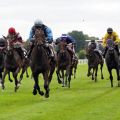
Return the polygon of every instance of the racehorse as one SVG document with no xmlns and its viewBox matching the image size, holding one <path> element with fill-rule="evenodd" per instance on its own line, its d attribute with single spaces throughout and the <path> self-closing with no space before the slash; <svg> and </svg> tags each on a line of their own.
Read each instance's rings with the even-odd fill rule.
<svg viewBox="0 0 120 120">
<path fill-rule="evenodd" d="M 99 57 L 98 52 L 94 50 L 94 44 L 91 44 L 91 46 L 90 44 L 86 50 L 86 56 L 88 60 L 88 71 L 87 76 L 90 77 L 88 76 L 92 75 L 92 80 L 96 79 L 95 80 L 96 83 L 97 81 L 97 77 L 98 65 L 100 64 L 101 75 L 101 79 L 104 79 L 102 71 L 103 66 L 104 62 L 103 57 L 102 59 L 102 55 L 101 58 Z M 90 71 L 93 70 L 92 72 Z"/>
<path fill-rule="evenodd" d="M 76 55 L 75 57 L 72 61 L 72 72 L 74 76 L 75 79 L 76 77 L 76 73 L 78 62 L 78 57 Z"/>
<path fill-rule="evenodd" d="M 0 38 L 0 83 L 1 85 L 2 78 L 2 74 L 4 70 L 4 63 L 5 53 L 6 45 L 6 41 L 2 38 Z"/>
<path fill-rule="evenodd" d="M 38 77 L 40 73 L 42 73 L 44 81 L 45 97 L 48 98 L 49 96 L 49 90 L 50 92 L 49 85 L 50 81 L 49 78 L 50 66 L 48 57 L 44 44 L 45 46 L 44 42 L 45 44 L 45 37 L 44 32 L 40 29 L 36 29 L 35 32 L 34 45 L 31 55 L 30 60 L 31 58 L 30 68 L 31 66 L 32 73 L 34 80 L 35 83 L 34 84 L 33 95 L 36 95 L 37 93 L 37 92 L 41 95 L 43 96 L 44 94 L 44 92 L 40 90 L 40 87 L 38 83 Z"/>
<path fill-rule="evenodd" d="M 68 51 L 66 45 L 67 47 L 67 43 L 64 41 L 60 41 L 59 46 L 60 46 L 60 50 L 58 54 L 57 55 L 57 68 L 56 72 L 58 81 L 58 83 L 62 83 L 63 85 L 63 87 L 68 85 L 69 89 L 70 88 L 70 84 L 72 72 L 71 65 L 72 64 L 71 61 L 71 57 L 69 52 Z M 64 71 L 66 72 L 65 75 L 65 79 L 64 76 Z M 59 79 L 62 77 L 62 81 Z M 62 72 L 62 76 L 61 75 Z"/>
<path fill-rule="evenodd" d="M 19 87 L 19 82 L 17 78 L 19 72 L 21 68 L 23 68 L 22 71 L 26 71 L 25 70 L 23 66 L 23 62 L 19 54 L 18 54 L 16 46 L 18 47 L 18 44 L 16 43 L 11 44 L 12 38 L 11 39 L 6 37 L 3 38 L 7 41 L 7 45 L 6 52 L 4 62 L 4 68 L 5 70 L 3 76 L 1 84 L 2 82 L 2 89 L 3 89 L 5 88 L 4 83 L 5 81 L 4 80 L 7 74 L 8 74 L 9 78 L 10 81 L 10 72 L 12 72 L 15 82 L 15 92 L 17 92 L 17 90 Z M 22 74 L 25 72 L 20 73 Z M 24 75 L 19 75 L 22 76 Z M 12 80 L 11 81 L 12 83 Z"/>
<path fill-rule="evenodd" d="M 113 87 L 113 82 L 112 69 L 115 69 L 116 71 L 118 83 L 118 87 L 120 87 L 120 82 L 119 67 L 119 56 L 116 50 L 115 49 L 115 44 L 113 40 L 109 39 L 107 41 L 107 45 L 108 49 L 106 53 L 105 58 L 106 63 L 109 74 L 110 75 L 111 87 Z"/>
</svg>

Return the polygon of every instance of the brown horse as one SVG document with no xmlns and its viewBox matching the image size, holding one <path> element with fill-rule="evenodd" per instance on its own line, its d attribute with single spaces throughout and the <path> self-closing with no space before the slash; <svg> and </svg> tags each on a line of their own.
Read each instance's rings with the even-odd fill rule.
<svg viewBox="0 0 120 120">
<path fill-rule="evenodd" d="M 76 55 L 75 57 L 72 61 L 72 73 L 74 76 L 75 79 L 76 77 L 76 73 L 78 62 L 78 57 Z"/>
<path fill-rule="evenodd" d="M 34 83 L 33 95 L 36 95 L 37 94 L 37 90 L 39 94 L 43 96 L 44 94 L 44 92 L 40 90 L 40 87 L 38 83 L 38 77 L 40 73 L 42 73 L 44 81 L 44 88 L 46 92 L 45 93 L 45 97 L 48 98 L 49 96 L 49 90 L 50 92 L 49 85 L 51 80 L 49 79 L 50 67 L 50 61 L 49 61 L 45 46 L 45 37 L 44 32 L 40 29 L 36 29 L 35 34 L 34 46 L 32 51 L 30 59 L 31 59 L 31 63 L 30 64 L 32 72 L 32 74 L 34 79 L 35 85 Z"/>
<path fill-rule="evenodd" d="M 2 78 L 2 74 L 4 70 L 4 63 L 5 53 L 6 45 L 6 41 L 2 38 L 0 38 L 0 83 L 1 85 Z"/>
<path fill-rule="evenodd" d="M 118 87 L 120 87 L 120 72 L 119 74 L 120 67 L 120 63 L 119 56 L 115 48 L 116 47 L 114 41 L 112 39 L 108 39 L 107 42 L 107 47 L 108 49 L 105 56 L 106 65 L 110 76 L 111 87 L 113 87 L 113 80 L 112 69 L 115 69 L 116 71 L 118 83 Z"/>
<path fill-rule="evenodd" d="M 1 84 L 2 82 L 2 89 L 4 89 L 5 88 L 4 83 L 5 81 L 4 80 L 7 74 L 8 74 L 10 80 L 10 72 L 12 72 L 15 82 L 15 93 L 19 87 L 19 82 L 17 78 L 19 72 L 22 67 L 22 71 L 21 75 L 19 76 L 24 76 L 22 75 L 24 72 L 23 71 L 25 71 L 24 66 L 23 68 L 24 64 L 23 66 L 23 61 L 17 51 L 17 47 L 16 49 L 14 44 L 10 44 L 11 39 L 10 41 L 9 39 L 11 38 L 8 38 L 4 37 L 7 42 L 7 46 L 6 51 L 4 62 L 4 68 L 5 70 L 3 76 Z"/>
<path fill-rule="evenodd" d="M 88 76 L 92 75 L 92 80 L 96 79 L 95 80 L 96 83 L 97 81 L 97 77 L 98 65 L 100 64 L 101 75 L 101 79 L 104 79 L 102 71 L 103 66 L 104 62 L 103 57 L 102 59 L 102 55 L 100 59 L 98 53 L 94 50 L 94 46 L 92 43 L 86 50 L 88 62 L 88 71 L 87 76 L 90 77 Z M 90 71 L 93 69 L 93 72 Z"/>
<path fill-rule="evenodd" d="M 65 41 L 61 41 L 59 44 L 60 47 L 60 51 L 57 56 L 57 68 L 56 72 L 58 81 L 58 83 L 62 83 L 63 85 L 63 87 L 68 85 L 68 86 L 70 89 L 71 74 L 72 76 L 71 63 L 72 65 L 71 60 L 71 56 L 69 52 L 68 51 L 66 45 L 67 47 L 67 43 Z M 64 81 L 64 71 L 66 71 L 65 76 L 66 77 Z M 59 79 L 62 77 L 62 81 Z M 62 76 L 61 75 L 62 72 Z M 68 84 L 67 83 L 68 81 Z"/>
</svg>

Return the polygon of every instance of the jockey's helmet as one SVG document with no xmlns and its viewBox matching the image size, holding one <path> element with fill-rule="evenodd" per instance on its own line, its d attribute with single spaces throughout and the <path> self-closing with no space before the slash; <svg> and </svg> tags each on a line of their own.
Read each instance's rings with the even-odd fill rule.
<svg viewBox="0 0 120 120">
<path fill-rule="evenodd" d="M 39 19 L 35 20 L 34 25 L 35 26 L 42 26 L 43 24 L 44 23 L 40 20 Z"/>
<path fill-rule="evenodd" d="M 8 29 L 8 33 L 11 34 L 16 34 L 16 32 L 15 28 L 11 27 Z"/>
<path fill-rule="evenodd" d="M 112 28 L 108 28 L 107 31 L 108 34 L 112 34 L 113 30 Z"/>
<path fill-rule="evenodd" d="M 95 40 L 91 40 L 91 43 L 95 43 Z"/>
</svg>

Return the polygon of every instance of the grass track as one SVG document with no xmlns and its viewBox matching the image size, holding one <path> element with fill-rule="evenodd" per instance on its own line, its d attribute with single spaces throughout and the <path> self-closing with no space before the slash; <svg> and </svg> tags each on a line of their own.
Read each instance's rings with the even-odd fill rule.
<svg viewBox="0 0 120 120">
<path fill-rule="evenodd" d="M 71 83 L 71 87 L 70 89 L 66 88 L 62 88 L 61 85 L 58 84 L 56 80 L 56 75 L 54 75 L 54 77 L 50 86 L 51 91 L 50 92 L 50 97 L 47 99 L 38 95 L 33 97 L 32 93 L 33 85 L 33 80 L 24 77 L 24 79 L 20 88 L 17 93 L 14 93 L 14 84 L 9 82 L 10 81 L 6 80 L 5 87 L 6 87 L 5 91 L 0 90 L 0 120 L 120 120 L 120 88 L 116 87 L 117 83 L 115 71 L 113 71 L 114 75 L 114 86 L 112 89 L 110 86 L 109 75 L 104 65 L 104 80 L 100 80 L 100 72 L 98 75 L 98 82 L 96 83 L 86 76 L 87 69 L 87 65 L 79 65 L 77 73 L 77 77 L 76 79 L 72 79 Z M 43 82 L 44 81 L 40 80 L 41 89 L 43 90 Z M 42 78 L 40 75 L 40 79 Z"/>
</svg>

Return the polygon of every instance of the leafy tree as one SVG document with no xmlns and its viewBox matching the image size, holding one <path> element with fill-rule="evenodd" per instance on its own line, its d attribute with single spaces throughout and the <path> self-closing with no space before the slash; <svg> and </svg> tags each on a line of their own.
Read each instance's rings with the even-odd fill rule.
<svg viewBox="0 0 120 120">
<path fill-rule="evenodd" d="M 74 31 L 68 33 L 69 35 L 73 37 L 76 41 L 76 50 L 77 54 L 79 51 L 84 49 L 85 47 L 85 40 L 91 40 L 100 39 L 92 36 L 93 37 L 89 37 L 86 33 L 85 35 L 82 31 L 78 31 L 74 30 Z"/>
<path fill-rule="evenodd" d="M 85 50 L 80 50 L 78 54 L 79 59 L 85 59 L 86 55 L 86 54 Z"/>
</svg>

